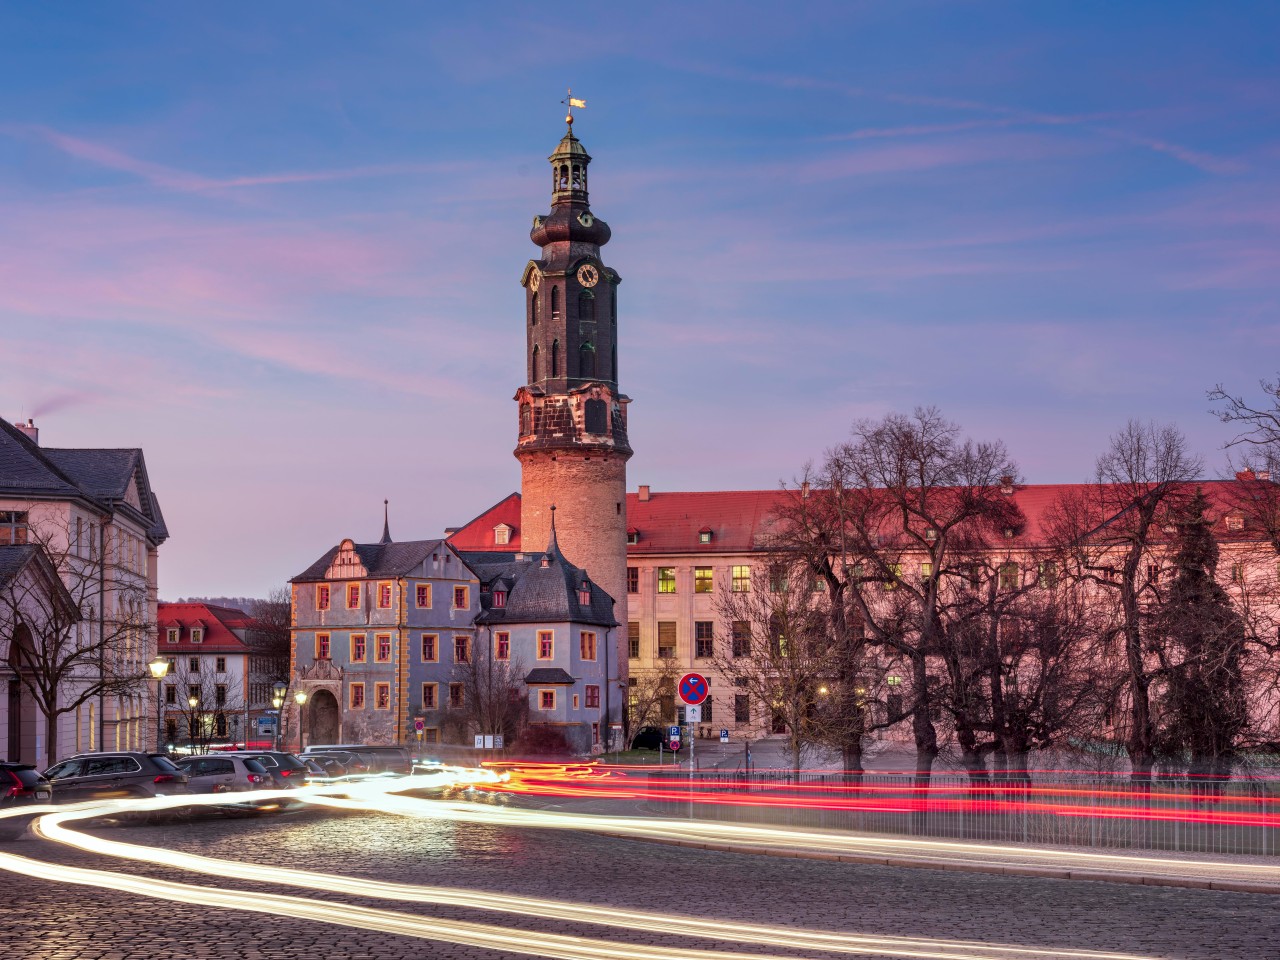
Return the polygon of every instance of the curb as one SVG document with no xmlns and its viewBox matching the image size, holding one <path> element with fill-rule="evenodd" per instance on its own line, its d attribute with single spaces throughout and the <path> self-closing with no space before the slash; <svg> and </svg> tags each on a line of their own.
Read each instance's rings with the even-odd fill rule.
<svg viewBox="0 0 1280 960">
<path fill-rule="evenodd" d="M 1280 896 L 1280 883 L 1268 883 L 1242 880 L 1216 880 L 1188 877 L 1104 871 L 1076 870 L 1020 864 L 976 863 L 959 864 L 902 856 L 884 856 L 795 850 L 763 846 L 714 843 L 663 838 L 647 838 L 607 832 L 601 834 L 619 839 L 637 840 L 673 846 L 714 851 L 825 861 L 967 873 L 982 873 L 1016 877 L 1031 877 L 1072 880 L 1085 880 L 1159 887 L 1171 887 Z"/>
</svg>

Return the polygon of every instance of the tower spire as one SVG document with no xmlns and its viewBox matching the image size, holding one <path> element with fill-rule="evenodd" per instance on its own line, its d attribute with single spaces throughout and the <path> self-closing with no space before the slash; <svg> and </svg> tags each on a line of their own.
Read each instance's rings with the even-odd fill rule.
<svg viewBox="0 0 1280 960">
<path fill-rule="evenodd" d="M 389 500 L 384 499 L 384 528 L 380 542 L 382 544 L 388 544 L 393 542 L 389 530 Z"/>
</svg>

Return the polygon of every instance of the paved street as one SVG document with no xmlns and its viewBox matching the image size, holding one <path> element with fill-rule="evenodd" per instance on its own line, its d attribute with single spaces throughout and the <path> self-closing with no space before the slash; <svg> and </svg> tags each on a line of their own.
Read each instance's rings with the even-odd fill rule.
<svg viewBox="0 0 1280 960">
<path fill-rule="evenodd" d="M 461 887 L 719 918 L 850 932 L 1127 951 L 1148 956 L 1231 959 L 1276 956 L 1279 903 L 1268 896 L 887 868 L 692 850 L 573 832 L 527 831 L 377 815 L 308 812 L 250 820 L 208 820 L 175 826 L 140 826 L 101 831 L 101 835 L 132 843 L 164 845 L 209 856 L 410 883 Z M 196 906 L 17 877 L 6 877 L 13 895 L 0 912 L 8 941 L 23 943 L 22 955 L 35 960 L 158 958 L 419 958 L 494 958 L 511 954 L 294 919 Z M 788 954 L 776 948 L 702 940 L 695 943 L 663 935 L 523 918 L 458 908 L 325 895 L 325 899 L 395 911 L 653 944 L 677 956 L 688 947 Z M 153 876 L 190 884 L 213 885 L 210 878 L 65 851 L 41 840 L 0 844 L 0 852 Z M 229 882 L 246 891 L 268 890 L 261 884 Z"/>
</svg>

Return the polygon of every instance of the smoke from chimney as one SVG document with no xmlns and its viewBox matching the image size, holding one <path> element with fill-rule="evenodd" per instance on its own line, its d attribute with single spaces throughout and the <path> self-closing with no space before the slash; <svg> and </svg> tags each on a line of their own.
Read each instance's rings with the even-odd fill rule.
<svg viewBox="0 0 1280 960">
<path fill-rule="evenodd" d="M 28 418 L 25 424 L 19 421 L 15 422 L 15 426 L 35 444 L 39 445 L 39 431 L 32 418 Z"/>
</svg>

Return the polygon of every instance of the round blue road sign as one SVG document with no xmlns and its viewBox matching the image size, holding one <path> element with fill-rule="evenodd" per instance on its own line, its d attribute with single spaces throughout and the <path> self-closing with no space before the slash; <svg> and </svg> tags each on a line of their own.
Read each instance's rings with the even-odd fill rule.
<svg viewBox="0 0 1280 960">
<path fill-rule="evenodd" d="M 679 694 L 683 702 L 690 705 L 698 705 L 705 701 L 709 693 L 709 684 L 705 677 L 696 673 L 690 673 L 683 676 L 679 683 Z"/>
</svg>

